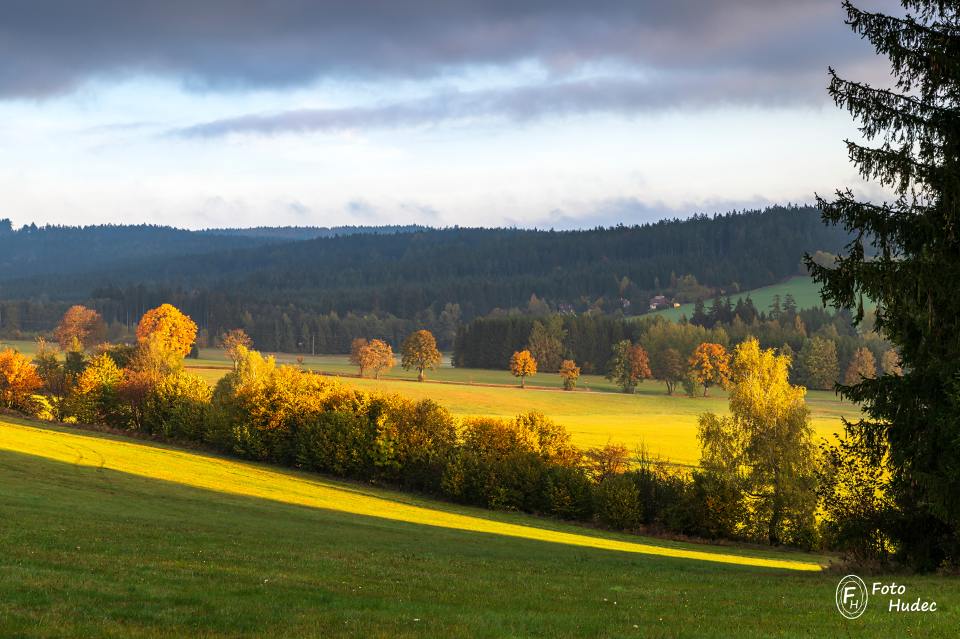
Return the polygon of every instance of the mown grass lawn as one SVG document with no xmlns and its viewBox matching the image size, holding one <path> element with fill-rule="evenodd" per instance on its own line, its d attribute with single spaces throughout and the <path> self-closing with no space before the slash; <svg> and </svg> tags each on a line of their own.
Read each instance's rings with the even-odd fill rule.
<svg viewBox="0 0 960 639">
<path fill-rule="evenodd" d="M 935 614 L 892 615 L 875 606 L 856 622 L 843 619 L 833 608 L 837 574 L 813 570 L 826 560 L 825 556 L 669 542 L 601 532 L 538 518 L 459 507 L 364 486 L 121 438 L 2 418 L 0 441 L 0 637 L 333 637 L 527 637 L 602 636 L 630 637 L 827 636 L 952 636 L 959 624 L 960 582 L 951 578 L 898 576 L 912 595 L 936 598 L 940 610 Z"/>
</svg>

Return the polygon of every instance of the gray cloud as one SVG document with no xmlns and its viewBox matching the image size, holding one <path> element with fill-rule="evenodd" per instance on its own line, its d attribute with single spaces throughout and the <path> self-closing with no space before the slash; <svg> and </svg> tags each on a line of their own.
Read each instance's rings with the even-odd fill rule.
<svg viewBox="0 0 960 639">
<path fill-rule="evenodd" d="M 285 133 L 331 132 L 355 129 L 431 125 L 449 122 L 466 122 L 481 118 L 491 118 L 522 122 L 548 116 L 570 116 L 588 113 L 610 113 L 627 115 L 670 108 L 683 109 L 749 104 L 778 105 L 816 104 L 825 100 L 826 73 L 808 74 L 804 76 L 777 76 L 759 81 L 756 75 L 746 76 L 740 72 L 708 75 L 674 74 L 661 79 L 647 80 L 620 77 L 553 83 L 504 89 L 445 93 L 422 99 L 382 104 L 376 106 L 335 109 L 300 109 L 275 113 L 255 114 L 210 121 L 171 131 L 172 135 L 184 137 L 216 137 L 234 133 L 274 134 Z"/>
<path fill-rule="evenodd" d="M 113 0 L 7 0 L 0 17 L 0 97 L 38 97 L 67 92 L 89 80 L 144 74 L 178 78 L 195 90 L 298 86 L 321 78 L 376 79 L 387 77 L 435 77 L 470 66 L 500 66 L 534 60 L 562 77 L 567 71 L 591 64 L 612 63 L 660 70 L 699 73 L 760 72 L 762 82 L 778 74 L 797 74 L 869 58 L 869 51 L 844 27 L 838 0 L 596 0 L 588 3 L 565 0 L 501 0 L 482 2 L 466 0 L 350 0 L 318 2 L 313 0 L 167 0 L 163 2 L 117 2 Z"/>
</svg>

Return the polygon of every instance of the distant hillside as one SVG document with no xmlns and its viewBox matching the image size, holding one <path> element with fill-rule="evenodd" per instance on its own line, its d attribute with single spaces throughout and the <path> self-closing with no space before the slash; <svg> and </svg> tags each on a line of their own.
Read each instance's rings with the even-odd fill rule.
<svg viewBox="0 0 960 639">
<path fill-rule="evenodd" d="M 212 332 L 241 325 L 267 350 L 294 350 L 318 343 L 339 351 L 359 334 L 393 339 L 419 324 L 451 335 L 455 323 L 498 311 L 623 313 L 629 315 L 646 312 L 651 295 L 674 296 L 683 286 L 702 294 L 721 289 L 756 289 L 799 275 L 804 252 L 838 252 L 849 239 L 842 229 L 824 226 L 816 209 L 775 207 L 770 209 L 663 221 L 651 224 L 573 231 L 391 227 L 325 237 L 295 241 L 267 237 L 273 230 L 256 229 L 237 235 L 186 231 L 157 227 L 94 227 L 9 233 L 2 239 L 20 259 L 3 254 L 11 266 L 0 275 L 0 300 L 27 300 L 32 305 L 3 312 L 0 330 L 10 331 L 17 316 L 21 327 L 41 327 L 53 322 L 65 303 L 82 300 L 98 308 L 109 322 L 130 323 L 149 307 L 164 302 L 176 303 Z"/>
<path fill-rule="evenodd" d="M 101 225 L 77 227 L 28 225 L 18 230 L 12 230 L 8 220 L 0 220 L 0 279 L 33 278 L 43 275 L 60 274 L 72 274 L 112 268 L 131 261 L 182 256 L 261 246 L 268 242 L 269 238 L 254 236 L 233 236 L 226 234 L 205 234 L 165 226 L 147 225 Z M 89 291 L 76 291 L 80 295 L 86 295 Z"/>
<path fill-rule="evenodd" d="M 347 226 L 325 227 L 300 226 L 237 228 L 222 228 L 204 229 L 198 233 L 206 235 L 230 236 L 265 239 L 294 241 L 330 237 L 365 234 L 387 235 L 391 234 L 426 230 L 426 227 L 418 225 L 387 225 L 385 226 Z"/>
<path fill-rule="evenodd" d="M 792 295 L 798 307 L 802 309 L 808 308 L 821 307 L 820 286 L 813 281 L 809 276 L 797 276 L 780 283 L 751 290 L 730 294 L 731 302 L 734 306 L 739 299 L 749 297 L 757 309 L 764 312 L 770 309 L 775 296 L 779 296 L 782 304 L 787 295 Z M 650 314 L 662 316 L 672 320 L 679 320 L 682 316 L 691 317 L 694 310 L 694 303 L 682 304 L 679 308 L 669 308 L 651 312 Z M 872 303 L 865 299 L 865 306 L 872 307 Z M 709 308 L 711 302 L 709 300 L 704 303 Z"/>
</svg>

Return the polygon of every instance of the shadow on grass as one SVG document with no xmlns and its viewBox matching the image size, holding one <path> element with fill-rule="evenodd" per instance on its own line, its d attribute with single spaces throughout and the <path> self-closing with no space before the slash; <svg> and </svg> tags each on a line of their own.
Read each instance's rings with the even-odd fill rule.
<svg viewBox="0 0 960 639">
<path fill-rule="evenodd" d="M 244 497 L 272 503 L 317 509 L 366 521 L 372 518 L 417 527 L 444 528 L 475 535 L 508 537 L 518 543 L 534 542 L 629 554 L 741 567 L 817 571 L 824 558 L 797 553 L 749 551 L 732 547 L 715 547 L 602 532 L 543 518 L 459 506 L 354 483 L 326 479 L 317 475 L 240 461 L 207 453 L 185 450 L 163 444 L 21 420 L 8 420 L 11 425 L 0 425 L 0 449 L 7 449 L 3 454 L 42 459 L 53 467 L 38 477 L 73 476 L 90 468 L 91 478 L 108 477 L 116 483 L 133 476 L 164 486 L 203 491 L 207 500 Z"/>
</svg>

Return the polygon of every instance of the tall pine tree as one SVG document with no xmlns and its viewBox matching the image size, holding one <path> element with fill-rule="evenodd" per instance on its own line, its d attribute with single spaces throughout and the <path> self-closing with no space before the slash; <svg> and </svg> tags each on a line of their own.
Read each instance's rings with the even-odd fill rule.
<svg viewBox="0 0 960 639">
<path fill-rule="evenodd" d="M 881 204 L 857 201 L 850 190 L 837 192 L 834 201 L 818 201 L 825 222 L 844 226 L 855 237 L 832 269 L 805 258 L 815 280 L 823 285 L 823 300 L 856 311 L 861 320 L 863 297 L 876 301 L 876 328 L 895 345 L 902 358 L 903 376 L 886 375 L 841 388 L 842 394 L 864 406 L 867 419 L 846 426 L 852 439 L 871 451 L 875 460 L 886 458 L 892 474 L 890 489 L 897 507 L 897 521 L 890 531 L 901 557 L 920 569 L 932 569 L 946 561 L 960 562 L 960 296 L 956 290 L 960 275 L 960 1 L 901 0 L 906 15 L 902 17 L 862 11 L 846 1 L 847 24 L 889 60 L 896 83 L 890 91 L 841 78 L 831 69 L 829 95 L 858 121 L 867 145 L 846 141 L 850 157 L 864 178 L 874 180 L 896 193 L 894 201 Z"/>
</svg>

